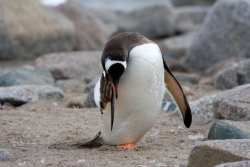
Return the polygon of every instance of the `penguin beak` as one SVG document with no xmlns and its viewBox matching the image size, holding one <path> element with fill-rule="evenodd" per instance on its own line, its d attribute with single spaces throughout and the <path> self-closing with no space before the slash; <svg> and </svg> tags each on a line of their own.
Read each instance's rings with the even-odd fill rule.
<svg viewBox="0 0 250 167">
<path fill-rule="evenodd" d="M 111 103 L 111 131 L 112 131 L 114 119 L 114 112 L 115 98 L 117 99 L 118 97 L 118 87 L 119 79 L 112 79 L 112 94 L 111 98 L 112 96 Z"/>
</svg>

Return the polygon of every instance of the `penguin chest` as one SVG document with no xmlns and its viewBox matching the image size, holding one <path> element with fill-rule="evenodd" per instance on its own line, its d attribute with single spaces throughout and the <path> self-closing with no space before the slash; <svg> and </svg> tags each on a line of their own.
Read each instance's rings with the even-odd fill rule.
<svg viewBox="0 0 250 167">
<path fill-rule="evenodd" d="M 118 87 L 119 96 L 115 103 L 114 125 L 111 132 L 110 103 L 107 107 L 102 116 L 102 136 L 104 143 L 112 145 L 117 145 L 129 143 L 134 143 L 141 139 L 143 136 L 155 123 L 161 110 L 161 106 L 163 97 L 165 91 L 164 76 L 164 69 L 163 64 L 162 55 L 159 48 L 156 44 L 151 43 L 138 46 L 132 49 L 129 55 L 129 59 L 127 63 L 127 68 L 124 73 L 120 80 Z"/>
</svg>

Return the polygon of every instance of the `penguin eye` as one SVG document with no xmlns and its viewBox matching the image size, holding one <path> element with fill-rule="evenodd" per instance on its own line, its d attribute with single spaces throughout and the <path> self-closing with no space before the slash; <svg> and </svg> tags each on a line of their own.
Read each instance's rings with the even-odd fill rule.
<svg viewBox="0 0 250 167">
<path fill-rule="evenodd" d="M 123 65 L 119 63 L 117 63 L 112 65 L 111 65 L 108 71 L 109 75 L 112 77 L 116 78 L 120 78 L 123 73 L 125 69 Z"/>
</svg>

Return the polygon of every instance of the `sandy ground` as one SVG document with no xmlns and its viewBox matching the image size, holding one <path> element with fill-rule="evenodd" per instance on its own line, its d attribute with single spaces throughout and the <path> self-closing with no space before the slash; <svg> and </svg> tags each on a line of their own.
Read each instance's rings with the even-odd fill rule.
<svg viewBox="0 0 250 167">
<path fill-rule="evenodd" d="M 137 144 L 139 150 L 122 150 L 112 146 L 103 146 L 99 148 L 87 149 L 73 149 L 70 145 L 81 141 L 90 139 L 99 131 L 100 113 L 97 108 L 91 109 L 84 108 L 80 109 L 72 109 L 66 107 L 67 102 L 74 97 L 79 96 L 84 101 L 87 95 L 82 93 L 85 86 L 84 84 L 74 88 L 70 87 L 65 92 L 65 100 L 62 101 L 50 100 L 39 101 L 26 104 L 19 107 L 0 110 L 0 147 L 8 150 L 12 155 L 11 159 L 7 162 L 0 162 L 0 167 L 19 166 L 29 167 L 32 166 L 110 166 L 182 166 L 187 165 L 189 152 L 194 144 L 204 139 L 191 140 L 188 136 L 191 135 L 203 134 L 205 139 L 214 120 L 203 120 L 195 119 L 189 129 L 185 128 L 182 119 L 176 116 L 172 118 L 168 112 L 162 112 L 156 124 Z M 188 84 L 184 84 L 189 88 L 188 99 L 192 101 L 206 95 L 218 92 L 210 86 L 200 84 L 196 85 Z"/>
</svg>

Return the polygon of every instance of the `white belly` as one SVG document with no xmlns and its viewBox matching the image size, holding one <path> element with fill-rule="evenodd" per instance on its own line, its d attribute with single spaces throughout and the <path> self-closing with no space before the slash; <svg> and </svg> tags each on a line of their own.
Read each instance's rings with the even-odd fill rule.
<svg viewBox="0 0 250 167">
<path fill-rule="evenodd" d="M 101 129 L 103 142 L 110 145 L 117 145 L 129 143 L 134 143 L 141 139 L 145 133 L 150 130 L 157 120 L 159 113 L 160 115 L 161 109 L 162 101 L 165 89 L 164 76 L 164 69 L 163 64 L 162 55 L 159 48 L 156 44 L 151 43 L 138 46 L 131 50 L 127 64 L 127 68 L 121 78 L 118 87 L 118 98 L 115 102 L 114 123 L 112 132 L 111 129 L 111 115 L 110 102 L 107 107 L 103 112 Z M 95 94 L 96 97 L 96 91 Z"/>
</svg>

